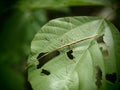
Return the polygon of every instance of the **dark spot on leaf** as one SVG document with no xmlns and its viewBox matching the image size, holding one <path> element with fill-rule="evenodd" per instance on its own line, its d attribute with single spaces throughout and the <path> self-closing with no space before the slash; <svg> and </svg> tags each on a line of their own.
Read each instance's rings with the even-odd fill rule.
<svg viewBox="0 0 120 90">
<path fill-rule="evenodd" d="M 104 57 L 110 56 L 109 55 L 109 53 L 107 49 L 103 50 L 102 49 L 102 53 Z"/>
<path fill-rule="evenodd" d="M 99 66 L 96 67 L 97 71 L 96 78 L 102 80 L 102 72 Z"/>
<path fill-rule="evenodd" d="M 105 35 L 103 35 L 99 37 L 98 36 L 97 41 L 99 43 L 105 43 L 103 39 L 103 36 Z"/>
<path fill-rule="evenodd" d="M 48 52 L 44 53 L 40 53 L 37 57 L 37 59 L 38 59 L 42 56 Z"/>
<path fill-rule="evenodd" d="M 105 35 L 103 35 L 98 38 L 97 39 L 98 44 L 100 45 L 100 49 L 104 57 L 110 56 L 109 55 L 108 48 L 106 44 L 103 39 L 103 36 Z"/>
<path fill-rule="evenodd" d="M 100 88 L 102 84 L 101 79 L 102 81 L 102 71 L 99 66 L 96 66 L 97 73 L 96 74 L 96 80 L 95 84 L 96 84 L 98 88 Z"/>
<path fill-rule="evenodd" d="M 42 69 L 42 72 L 40 72 L 46 75 L 50 75 L 50 72 L 48 70 Z"/>
<path fill-rule="evenodd" d="M 101 87 L 102 83 L 103 82 L 99 81 L 101 82 L 97 81 L 95 83 L 99 89 Z"/>
<path fill-rule="evenodd" d="M 111 73 L 113 74 L 106 74 L 106 80 L 111 81 L 109 82 L 115 83 L 117 79 L 117 77 L 116 73 Z"/>
<path fill-rule="evenodd" d="M 56 51 L 51 52 L 49 53 L 50 52 L 44 53 L 40 53 L 37 58 L 39 62 L 38 66 L 37 64 L 37 69 L 41 68 L 45 63 L 46 63 L 60 54 L 60 52 L 56 50 Z"/>
<path fill-rule="evenodd" d="M 68 55 L 69 59 L 73 59 L 75 57 L 72 55 L 73 51 L 71 50 L 70 49 L 67 53 L 67 57 Z"/>
</svg>

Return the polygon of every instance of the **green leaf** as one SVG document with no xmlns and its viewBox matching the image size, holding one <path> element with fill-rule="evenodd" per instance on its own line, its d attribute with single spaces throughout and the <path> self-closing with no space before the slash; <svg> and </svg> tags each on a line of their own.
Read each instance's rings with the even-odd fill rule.
<svg viewBox="0 0 120 90">
<path fill-rule="evenodd" d="M 102 5 L 107 6 L 112 5 L 112 0 L 21 0 L 18 4 L 20 8 L 24 9 L 29 8 L 27 9 L 41 8 L 49 8 L 47 9 L 53 8 L 71 6 L 86 5 Z"/>
<path fill-rule="evenodd" d="M 31 84 L 33 89 L 36 90 L 111 90 L 113 89 L 118 90 L 118 86 L 119 86 L 118 80 L 120 76 L 119 71 L 119 55 L 120 51 L 119 47 L 120 41 L 119 42 L 120 37 L 119 33 L 113 25 L 108 21 L 107 20 L 95 17 L 87 17 L 83 16 L 85 17 L 70 17 L 60 18 L 52 20 L 42 27 L 39 31 L 35 36 L 31 44 L 31 53 L 28 60 L 28 79 Z"/>
</svg>

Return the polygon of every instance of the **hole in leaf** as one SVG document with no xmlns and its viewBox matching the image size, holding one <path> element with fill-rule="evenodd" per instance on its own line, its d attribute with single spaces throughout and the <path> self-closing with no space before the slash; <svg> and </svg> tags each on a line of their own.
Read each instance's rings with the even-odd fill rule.
<svg viewBox="0 0 120 90">
<path fill-rule="evenodd" d="M 48 70 L 42 69 L 42 72 L 40 72 L 46 75 L 50 75 L 50 72 Z"/>
<path fill-rule="evenodd" d="M 37 64 L 37 69 L 41 68 L 45 63 L 46 63 L 60 54 L 60 52 L 56 50 L 56 51 L 51 52 L 49 53 L 50 52 L 44 53 L 40 53 L 37 58 L 39 62 L 38 66 Z"/>
<path fill-rule="evenodd" d="M 109 82 L 115 83 L 116 79 L 117 81 L 117 77 L 116 73 L 111 73 L 113 74 L 106 74 L 106 80 L 111 81 Z"/>
<path fill-rule="evenodd" d="M 101 79 L 102 81 L 102 71 L 99 66 L 96 66 L 97 73 L 96 74 L 96 79 L 97 79 L 95 83 L 96 84 L 98 88 L 100 88 L 102 84 Z"/>
<path fill-rule="evenodd" d="M 69 59 L 73 59 L 75 57 L 72 55 L 73 51 L 74 50 L 69 50 L 67 53 L 67 55 Z"/>
</svg>

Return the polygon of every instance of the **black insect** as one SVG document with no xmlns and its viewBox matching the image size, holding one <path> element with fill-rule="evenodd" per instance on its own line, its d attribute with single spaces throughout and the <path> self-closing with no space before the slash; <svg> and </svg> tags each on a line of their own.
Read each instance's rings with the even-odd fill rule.
<svg viewBox="0 0 120 90">
<path fill-rule="evenodd" d="M 69 50 L 67 53 L 67 55 L 69 58 L 70 59 L 74 59 L 74 58 L 73 54 L 72 56 L 73 50 Z"/>
<path fill-rule="evenodd" d="M 50 72 L 48 70 L 42 69 L 42 72 L 40 72 L 46 75 L 50 75 Z"/>
<path fill-rule="evenodd" d="M 99 89 L 102 84 L 101 79 L 102 81 L 102 71 L 98 65 L 96 68 L 97 71 L 96 76 L 96 80 L 95 84 L 96 84 Z"/>
<path fill-rule="evenodd" d="M 49 61 L 54 58 L 60 54 L 60 52 L 56 50 L 57 51 L 49 52 L 51 53 L 48 52 L 44 53 L 40 53 L 37 57 L 37 58 L 39 62 L 38 66 L 37 64 L 37 69 L 41 68 L 41 67 Z"/>
<path fill-rule="evenodd" d="M 111 74 L 106 74 L 106 80 L 111 81 L 109 82 L 115 83 L 117 79 L 117 76 L 115 72 Z"/>
</svg>

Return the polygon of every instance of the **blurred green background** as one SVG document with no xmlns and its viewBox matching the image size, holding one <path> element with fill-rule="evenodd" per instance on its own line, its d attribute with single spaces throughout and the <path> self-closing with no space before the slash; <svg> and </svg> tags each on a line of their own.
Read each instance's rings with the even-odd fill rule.
<svg viewBox="0 0 120 90">
<path fill-rule="evenodd" d="M 51 7 L 46 8 L 46 7 L 41 8 L 37 7 L 29 8 L 28 6 L 27 8 L 19 7 L 19 2 L 22 0 L 0 0 L 0 90 L 32 90 L 28 82 L 27 81 L 27 71 L 25 70 L 26 66 L 27 59 L 30 52 L 30 43 L 34 36 L 41 27 L 48 21 L 55 18 L 69 16 L 99 16 L 105 18 L 106 16 L 108 20 L 110 20 L 120 31 L 120 7 L 119 0 L 114 1 L 113 5 L 112 6 L 96 5 L 88 5 L 82 6 L 76 5 L 64 7 L 57 8 Z M 39 0 L 34 0 L 34 2 L 37 1 Z"/>
</svg>

